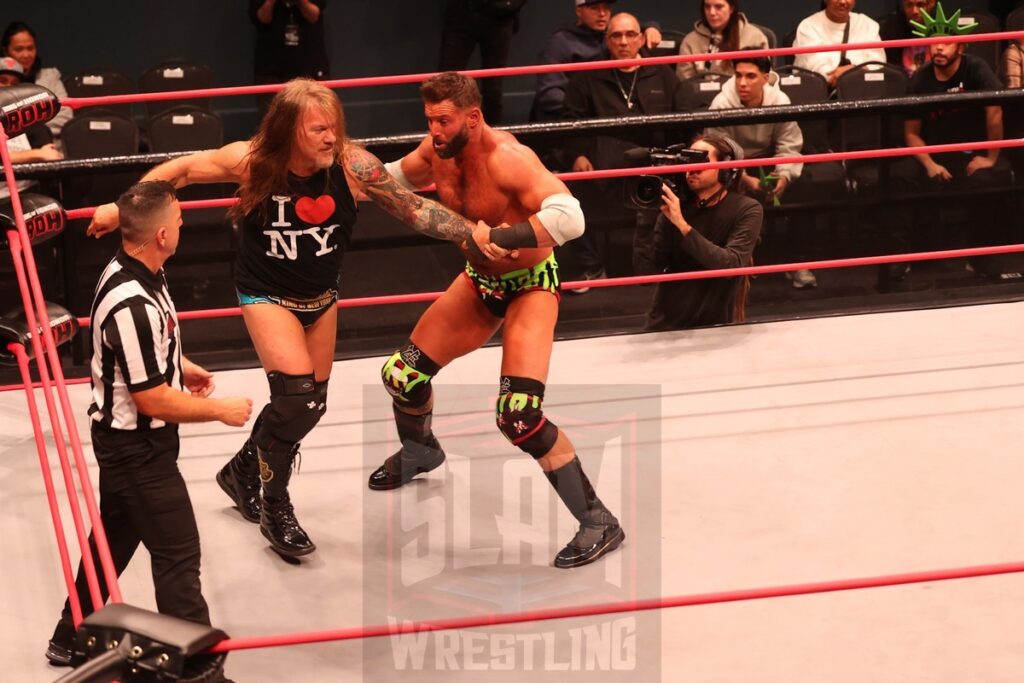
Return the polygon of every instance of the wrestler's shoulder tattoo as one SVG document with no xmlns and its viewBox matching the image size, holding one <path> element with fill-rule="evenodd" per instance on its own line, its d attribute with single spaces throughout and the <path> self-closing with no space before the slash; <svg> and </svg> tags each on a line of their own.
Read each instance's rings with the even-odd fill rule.
<svg viewBox="0 0 1024 683">
<path fill-rule="evenodd" d="M 343 156 L 345 165 L 349 173 L 356 179 L 362 182 L 374 184 L 384 181 L 389 176 L 382 162 L 373 155 L 360 147 L 352 146 L 346 146 Z"/>
</svg>

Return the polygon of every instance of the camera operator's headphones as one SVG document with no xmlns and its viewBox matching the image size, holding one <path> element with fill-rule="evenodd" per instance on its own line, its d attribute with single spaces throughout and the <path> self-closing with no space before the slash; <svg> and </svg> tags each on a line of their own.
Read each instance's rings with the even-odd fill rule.
<svg viewBox="0 0 1024 683">
<path fill-rule="evenodd" d="M 700 137 L 696 140 L 706 142 L 715 148 L 718 154 L 718 160 L 722 162 L 737 161 L 744 159 L 743 149 L 729 136 L 718 134 L 707 134 Z M 741 171 L 736 168 L 721 168 L 718 175 L 719 182 L 727 189 L 733 189 L 739 178 Z"/>
</svg>

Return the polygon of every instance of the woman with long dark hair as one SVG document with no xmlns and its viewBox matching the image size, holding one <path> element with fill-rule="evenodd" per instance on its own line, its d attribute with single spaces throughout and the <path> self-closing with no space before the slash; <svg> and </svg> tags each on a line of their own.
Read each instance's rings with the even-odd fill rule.
<svg viewBox="0 0 1024 683">
<path fill-rule="evenodd" d="M 5 29 L 0 40 L 0 48 L 4 56 L 8 56 L 16 60 L 21 66 L 28 81 L 46 88 L 52 92 L 60 99 L 69 97 L 63 84 L 61 72 L 56 67 L 43 67 L 43 61 L 38 52 L 35 33 L 27 24 L 21 21 L 12 21 Z M 52 134 L 56 143 L 59 139 L 60 133 L 63 127 L 72 116 L 71 108 L 62 108 L 55 117 L 46 123 Z"/>
<path fill-rule="evenodd" d="M 701 54 L 734 51 L 744 48 L 768 48 L 768 39 L 761 30 L 749 22 L 739 7 L 739 0 L 700 0 L 701 19 L 694 24 L 694 30 L 686 35 L 680 48 L 680 54 Z M 709 71 L 732 74 L 732 62 L 712 59 L 704 61 L 681 63 L 677 66 L 677 75 L 682 79 Z"/>
</svg>

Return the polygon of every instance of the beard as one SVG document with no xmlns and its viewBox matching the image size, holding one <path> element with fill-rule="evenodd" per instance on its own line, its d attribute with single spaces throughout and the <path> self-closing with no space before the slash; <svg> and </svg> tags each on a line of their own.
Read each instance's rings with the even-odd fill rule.
<svg viewBox="0 0 1024 683">
<path fill-rule="evenodd" d="M 466 146 L 469 140 L 469 133 L 468 128 L 465 124 L 460 131 L 454 136 L 442 147 L 438 147 L 436 143 L 434 145 L 434 150 L 438 157 L 442 159 L 450 159 L 458 155 Z"/>
<path fill-rule="evenodd" d="M 324 169 L 329 168 L 335 164 L 335 153 L 333 149 L 331 150 L 318 153 L 315 157 L 315 164 L 318 169 Z"/>
</svg>

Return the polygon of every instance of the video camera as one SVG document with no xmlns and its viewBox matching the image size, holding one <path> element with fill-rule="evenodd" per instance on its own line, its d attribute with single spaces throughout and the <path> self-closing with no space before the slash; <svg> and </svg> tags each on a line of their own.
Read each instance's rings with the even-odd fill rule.
<svg viewBox="0 0 1024 683">
<path fill-rule="evenodd" d="M 628 207 L 640 210 L 655 210 L 660 207 L 662 200 L 662 186 L 666 185 L 681 197 L 686 190 L 685 175 L 677 173 L 665 176 L 647 175 L 627 178 L 624 187 L 625 203 Z M 709 162 L 709 156 L 706 150 L 691 149 L 685 143 L 664 148 L 635 148 L 625 151 L 624 158 L 632 165 L 647 163 L 654 166 L 667 166 Z"/>
</svg>

